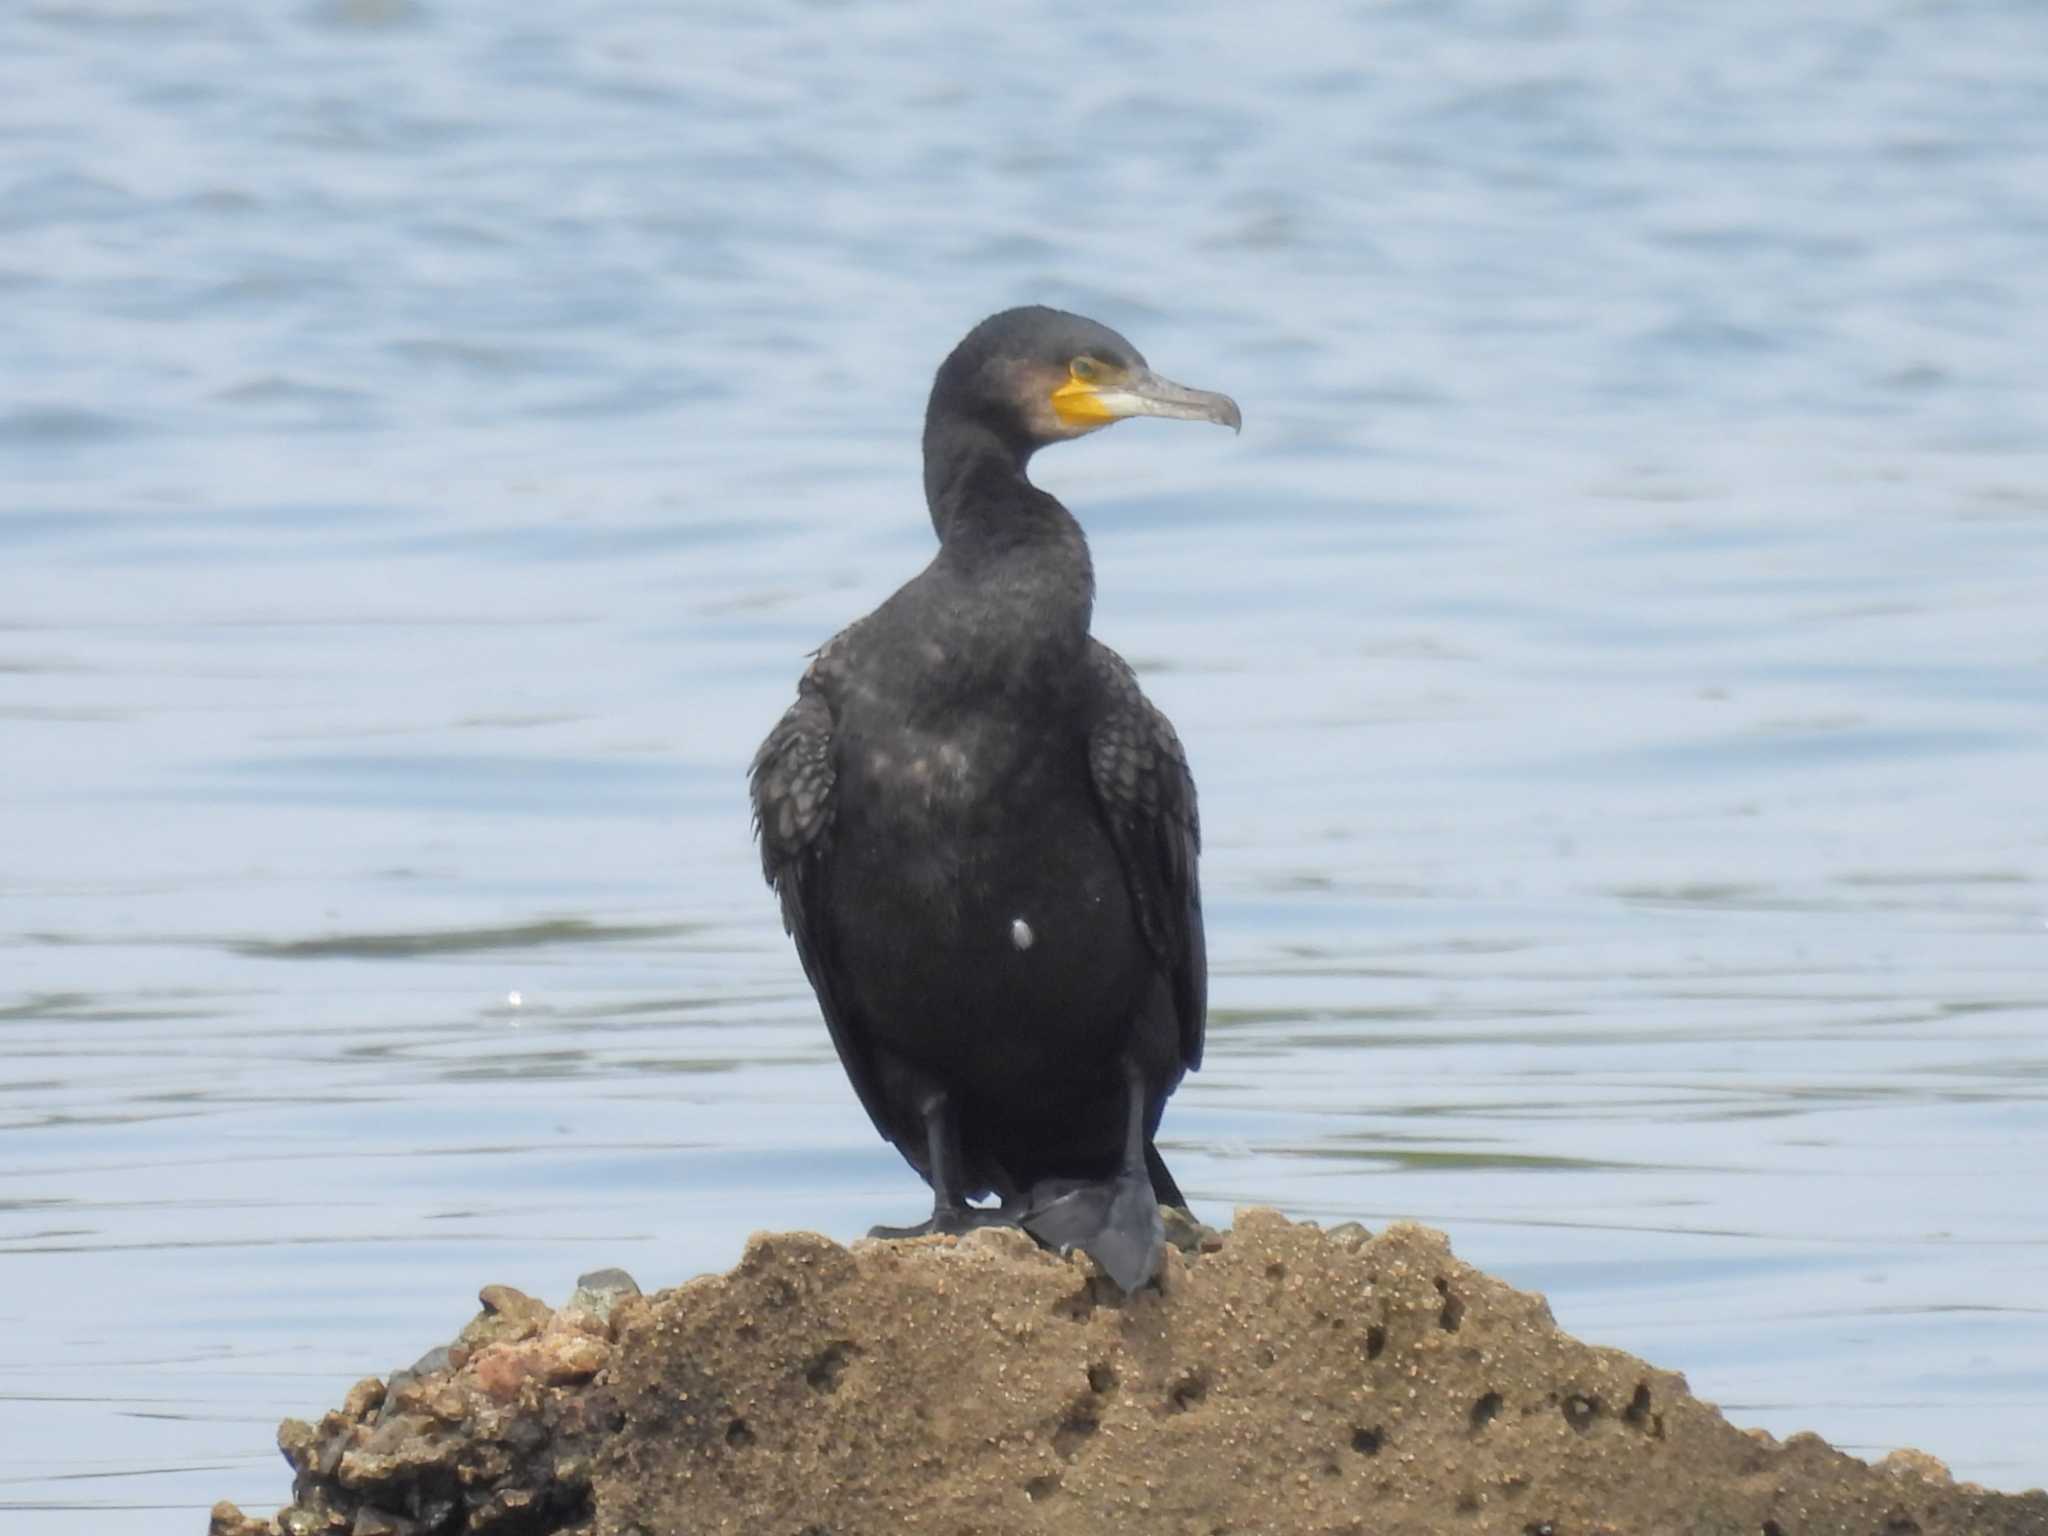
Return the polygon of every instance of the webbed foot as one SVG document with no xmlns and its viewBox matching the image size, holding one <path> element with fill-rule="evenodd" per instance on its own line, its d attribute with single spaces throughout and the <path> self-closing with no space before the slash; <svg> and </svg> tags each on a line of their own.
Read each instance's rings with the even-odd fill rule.
<svg viewBox="0 0 2048 1536">
<path fill-rule="evenodd" d="M 1163 1220 L 1146 1172 L 1140 1166 L 1105 1182 L 1057 1181 L 1036 1188 L 1019 1224 L 1045 1245 L 1061 1253 L 1077 1248 L 1089 1254 L 1127 1295 L 1148 1283 L 1157 1275 L 1164 1251 Z"/>
<path fill-rule="evenodd" d="M 869 1237 L 885 1239 L 905 1239 L 933 1235 L 960 1235 L 984 1227 L 1017 1225 L 1015 1218 L 1001 1209 L 956 1206 L 938 1209 L 925 1221 L 909 1227 L 876 1226 L 869 1229 Z"/>
</svg>

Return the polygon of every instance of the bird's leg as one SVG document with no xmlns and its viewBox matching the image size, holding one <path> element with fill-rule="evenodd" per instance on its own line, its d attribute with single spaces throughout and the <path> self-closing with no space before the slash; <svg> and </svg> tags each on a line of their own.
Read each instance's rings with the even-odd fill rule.
<svg viewBox="0 0 2048 1536">
<path fill-rule="evenodd" d="M 901 1228 L 875 1226 L 868 1235 L 880 1238 L 907 1238 L 939 1233 L 960 1234 L 982 1226 L 1015 1224 L 1002 1210 L 981 1210 L 966 1203 L 958 1133 L 947 1092 L 934 1087 L 921 1097 L 917 1106 L 927 1134 L 928 1178 L 934 1193 L 933 1213 L 925 1223 Z"/>
<path fill-rule="evenodd" d="M 1146 1084 L 1137 1063 L 1127 1056 L 1122 1061 L 1126 1090 L 1125 1150 L 1120 1177 L 1139 1176 L 1145 1178 L 1149 1187 L 1149 1176 L 1145 1156 L 1145 1110 Z"/>
</svg>

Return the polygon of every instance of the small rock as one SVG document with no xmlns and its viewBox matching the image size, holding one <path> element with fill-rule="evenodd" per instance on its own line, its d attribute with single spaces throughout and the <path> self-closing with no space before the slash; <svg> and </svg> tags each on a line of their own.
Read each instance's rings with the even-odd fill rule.
<svg viewBox="0 0 2048 1536">
<path fill-rule="evenodd" d="M 384 1402 L 386 1395 L 386 1383 L 374 1376 L 360 1379 L 346 1394 L 341 1410 L 343 1415 L 358 1422 L 368 1419 Z"/>
<path fill-rule="evenodd" d="M 396 1370 L 388 1378 L 384 1399 L 375 1418 L 376 1425 L 381 1426 L 399 1412 L 402 1400 L 417 1378 L 411 1370 Z"/>
<path fill-rule="evenodd" d="M 425 1376 L 439 1374 L 456 1367 L 453 1346 L 443 1345 L 429 1351 L 418 1359 L 409 1369 L 414 1376 Z"/>
<path fill-rule="evenodd" d="M 1371 1240 L 1371 1231 L 1358 1221 L 1346 1221 L 1331 1228 L 1325 1235 L 1326 1240 L 1348 1250 L 1356 1250 Z"/>
<path fill-rule="evenodd" d="M 1042 1251 L 1036 1241 L 1019 1226 L 990 1225 L 972 1229 L 960 1239 L 960 1246 L 967 1248 L 981 1248 L 1006 1253 L 1019 1258 L 1028 1258 Z"/>
<path fill-rule="evenodd" d="M 1188 1212 L 1175 1207 L 1164 1207 L 1161 1212 L 1166 1243 L 1185 1254 L 1212 1253 L 1221 1250 L 1223 1240 L 1220 1233 L 1195 1218 Z"/>
<path fill-rule="evenodd" d="M 468 1416 L 469 1406 L 466 1396 L 456 1381 L 446 1376 L 426 1378 L 409 1383 L 402 1393 L 393 1398 L 400 1412 L 420 1415 L 445 1423 L 459 1422 Z"/>
<path fill-rule="evenodd" d="M 408 1434 L 391 1444 L 391 1448 L 351 1449 L 342 1456 L 334 1479 L 342 1488 L 372 1495 L 444 1478 L 467 1459 L 465 1442 L 457 1436 Z"/>
<path fill-rule="evenodd" d="M 548 1310 L 544 1304 L 511 1286 L 496 1283 L 483 1286 L 479 1292 L 479 1301 L 487 1312 L 506 1317 L 530 1316 L 539 1319 L 543 1318 Z"/>
<path fill-rule="evenodd" d="M 500 1523 L 517 1526 L 519 1518 L 536 1503 L 536 1495 L 528 1489 L 498 1489 L 485 1504 L 471 1512 L 469 1529 L 481 1531 L 495 1529 Z"/>
<path fill-rule="evenodd" d="M 493 1284 L 482 1288 L 478 1297 L 485 1311 L 462 1330 L 457 1342 L 471 1347 L 497 1343 L 517 1342 L 538 1334 L 551 1316 L 551 1310 L 542 1303 L 509 1286 Z"/>
<path fill-rule="evenodd" d="M 604 1339 L 577 1332 L 564 1332 L 545 1336 L 535 1347 L 536 1372 L 545 1383 L 556 1385 L 587 1380 L 603 1367 L 611 1351 Z"/>
<path fill-rule="evenodd" d="M 1247 1236 L 1254 1230 L 1270 1233 L 1291 1230 L 1296 1224 L 1277 1209 L 1268 1206 L 1242 1205 L 1233 1209 L 1232 1230 L 1239 1236 Z"/>
<path fill-rule="evenodd" d="M 543 1333 L 542 1338 L 554 1337 L 566 1333 L 577 1333 L 608 1340 L 612 1332 L 605 1316 L 577 1304 L 573 1297 L 572 1301 L 554 1313 Z"/>
<path fill-rule="evenodd" d="M 256 1520 L 246 1515 L 232 1502 L 222 1501 L 212 1506 L 208 1536 L 277 1536 L 277 1527 L 273 1522 Z"/>
<path fill-rule="evenodd" d="M 318 1446 L 314 1465 L 319 1476 L 324 1478 L 332 1476 L 349 1446 L 351 1426 L 334 1414 L 324 1416 L 320 1427 L 322 1436 Z"/>
<path fill-rule="evenodd" d="M 281 1422 L 277 1435 L 277 1446 L 296 1473 L 304 1474 L 312 1468 L 317 1433 L 314 1426 L 302 1420 L 289 1418 Z"/>
<path fill-rule="evenodd" d="M 1903 1448 L 1892 1452 L 1876 1463 L 1878 1469 L 1895 1478 L 1914 1479 L 1933 1484 L 1949 1484 L 1953 1482 L 1953 1474 L 1945 1463 L 1928 1453 L 1910 1448 Z"/>
<path fill-rule="evenodd" d="M 535 1350 L 524 1344 L 494 1344 L 479 1350 L 471 1362 L 471 1372 L 480 1391 L 499 1402 L 507 1402 L 517 1396 L 521 1386 L 536 1372 Z"/>
<path fill-rule="evenodd" d="M 595 1318 L 604 1325 L 608 1337 L 611 1330 L 614 1311 L 621 1302 L 641 1295 L 640 1290 L 629 1274 L 619 1268 L 606 1268 L 587 1273 L 579 1277 L 576 1288 L 561 1310 Z"/>
</svg>

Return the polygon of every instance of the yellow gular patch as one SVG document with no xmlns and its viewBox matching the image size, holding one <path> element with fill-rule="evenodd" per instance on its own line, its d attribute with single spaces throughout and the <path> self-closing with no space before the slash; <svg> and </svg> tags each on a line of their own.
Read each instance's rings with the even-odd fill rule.
<svg viewBox="0 0 2048 1536">
<path fill-rule="evenodd" d="M 1051 392 L 1050 400 L 1055 414 L 1063 424 L 1071 426 L 1095 426 L 1120 419 L 1118 413 L 1107 407 L 1101 397 L 1104 387 L 1112 381 L 1101 378 L 1086 380 L 1071 376 Z"/>
</svg>

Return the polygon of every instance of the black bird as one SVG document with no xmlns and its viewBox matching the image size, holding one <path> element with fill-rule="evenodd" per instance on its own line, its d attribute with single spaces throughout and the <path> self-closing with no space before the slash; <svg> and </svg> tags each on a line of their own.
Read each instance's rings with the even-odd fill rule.
<svg viewBox="0 0 2048 1536">
<path fill-rule="evenodd" d="M 998 313 L 974 328 L 937 370 L 923 437 L 925 496 L 941 546 L 929 565 L 880 606 L 821 647 L 752 766 L 751 787 L 764 864 L 838 1052 L 865 1110 L 935 1192 L 929 1221 L 873 1235 L 908 1236 L 1013 1221 L 1056 1248 L 1083 1247 L 1128 1291 L 1153 1276 L 1163 1247 L 1159 1204 L 1186 1205 L 1153 1142 L 1167 1098 L 1201 1058 L 1207 997 L 1195 789 L 1173 726 L 1143 695 L 1128 664 L 1089 634 L 1095 581 L 1086 540 L 1075 517 L 1025 475 L 1035 450 L 1141 414 L 1241 426 L 1232 400 L 1163 380 L 1116 331 L 1075 314 L 1032 306 Z M 1000 1210 L 969 1205 L 991 1194 Z"/>
</svg>

